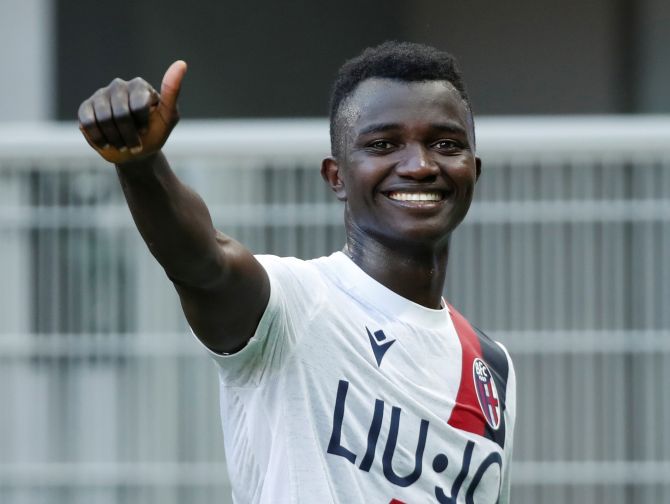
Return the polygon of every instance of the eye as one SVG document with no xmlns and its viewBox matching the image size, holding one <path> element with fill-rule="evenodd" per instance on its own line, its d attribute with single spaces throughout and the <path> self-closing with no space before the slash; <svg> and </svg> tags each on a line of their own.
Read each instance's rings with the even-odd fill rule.
<svg viewBox="0 0 670 504">
<path fill-rule="evenodd" d="M 433 143 L 432 147 L 437 150 L 449 153 L 453 152 L 457 152 L 463 149 L 463 145 L 459 142 L 455 140 L 447 139 L 443 139 Z"/>
<path fill-rule="evenodd" d="M 368 148 L 377 151 L 385 151 L 390 149 L 394 147 L 394 146 L 390 141 L 386 140 L 376 140 L 368 144 Z"/>
</svg>

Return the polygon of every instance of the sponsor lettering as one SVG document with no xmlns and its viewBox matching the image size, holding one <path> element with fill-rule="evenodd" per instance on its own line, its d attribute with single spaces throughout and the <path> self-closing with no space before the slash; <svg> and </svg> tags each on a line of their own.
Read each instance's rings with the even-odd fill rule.
<svg viewBox="0 0 670 504">
<path fill-rule="evenodd" d="M 402 410 L 399 406 L 392 406 L 390 423 L 381 461 L 381 469 L 386 480 L 399 487 L 409 487 L 419 480 L 424 470 L 423 460 L 430 423 L 424 419 L 420 420 L 418 437 L 414 454 L 413 470 L 406 474 L 396 474 L 392 464 L 400 429 Z M 464 490 L 466 504 L 475 504 L 474 495 L 487 470 L 496 464 L 502 475 L 502 458 L 498 452 L 492 452 L 476 467 L 472 467 L 472 459 L 475 443 L 470 440 L 466 443 L 460 462 L 460 469 L 449 490 L 436 486 L 434 490 L 436 501 L 440 504 L 455 504 Z M 333 426 L 327 450 L 327 454 L 342 457 L 355 466 L 360 456 L 342 444 L 342 431 L 346 407 L 346 401 L 350 383 L 345 380 L 339 380 L 333 416 Z M 385 402 L 376 398 L 368 432 L 365 451 L 357 466 L 360 471 L 369 472 L 374 466 L 377 446 L 381 433 Z M 437 454 L 432 461 L 432 469 L 437 474 L 444 473 L 450 462 L 445 454 Z M 464 483 L 472 470 L 473 476 L 465 490 Z"/>
</svg>

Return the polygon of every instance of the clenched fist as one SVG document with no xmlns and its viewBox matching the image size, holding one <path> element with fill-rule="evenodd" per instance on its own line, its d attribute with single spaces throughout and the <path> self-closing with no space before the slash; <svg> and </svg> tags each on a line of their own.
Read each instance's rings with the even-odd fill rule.
<svg viewBox="0 0 670 504">
<path fill-rule="evenodd" d="M 144 80 L 138 77 L 129 81 L 115 79 L 106 87 L 100 89 L 80 105 L 78 113 L 79 127 L 87 141 L 105 160 L 117 164 L 141 159 L 159 151 L 179 119 L 177 100 L 187 67 L 185 62 L 180 60 L 173 63 L 166 72 L 163 78 L 160 95 Z"/>
</svg>

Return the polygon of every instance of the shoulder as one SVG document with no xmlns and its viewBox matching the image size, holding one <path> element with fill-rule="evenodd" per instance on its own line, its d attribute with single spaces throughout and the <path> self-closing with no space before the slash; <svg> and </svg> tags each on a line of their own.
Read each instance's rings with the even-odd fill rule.
<svg viewBox="0 0 670 504">
<path fill-rule="evenodd" d="M 511 445 L 516 413 L 516 383 L 512 362 L 505 348 L 469 322 L 449 304 L 449 312 L 461 346 L 462 358 L 461 384 L 459 390 L 459 397 L 463 405 L 455 409 L 456 413 L 449 424 L 470 432 L 481 434 L 497 443 L 504 449 Z M 471 422 L 469 411 L 481 412 L 482 416 Z"/>
<path fill-rule="evenodd" d="M 510 407 L 510 413 L 514 414 L 516 401 L 516 377 L 511 357 L 504 345 L 490 337 L 481 330 L 469 322 L 455 309 L 449 304 L 450 314 L 463 349 L 464 363 L 475 374 L 486 380 L 487 375 L 492 378 L 501 394 L 504 403 Z"/>
<path fill-rule="evenodd" d="M 301 283 L 313 281 L 323 281 L 323 273 L 321 265 L 327 258 L 323 258 L 308 260 L 304 260 L 291 256 L 284 257 L 266 254 L 260 254 L 254 256 L 263 267 L 267 271 L 269 275 L 274 275 L 278 280 L 287 279 L 296 280 Z"/>
<path fill-rule="evenodd" d="M 454 325 L 462 344 L 472 348 L 473 353 L 481 357 L 485 363 L 500 375 L 505 383 L 512 367 L 511 358 L 505 347 L 499 342 L 491 338 L 483 331 L 471 323 L 460 313 L 453 306 L 449 305 L 448 307 Z"/>
<path fill-rule="evenodd" d="M 273 255 L 256 255 L 255 257 L 265 270 L 270 280 L 270 288 L 286 300 L 300 300 L 300 304 L 317 304 L 326 294 L 331 287 L 326 273 L 327 257 L 310 260 L 304 260 L 294 257 L 281 257 Z"/>
</svg>

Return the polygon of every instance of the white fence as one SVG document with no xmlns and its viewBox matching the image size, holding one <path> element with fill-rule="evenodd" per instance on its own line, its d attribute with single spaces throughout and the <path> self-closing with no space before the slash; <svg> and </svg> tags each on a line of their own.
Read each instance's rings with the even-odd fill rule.
<svg viewBox="0 0 670 504">
<path fill-rule="evenodd" d="M 670 501 L 670 276 L 670 118 L 481 118 L 477 143 L 485 165 L 472 211 L 454 238 L 446 296 L 478 326 L 509 345 L 518 373 L 519 417 L 516 434 L 513 499 L 516 504 L 557 503 L 657 504 Z M 54 503 L 229 503 L 217 402 L 217 382 L 213 366 L 188 336 L 178 303 L 167 279 L 142 245 L 122 198 L 113 170 L 96 159 L 73 125 L 0 125 L 0 502 L 13 504 Z M 311 257 L 342 247 L 342 211 L 318 175 L 319 158 L 328 152 L 327 124 L 321 120 L 295 122 L 259 121 L 182 123 L 175 132 L 166 151 L 181 176 L 205 197 L 217 225 L 256 251 Z"/>
</svg>

